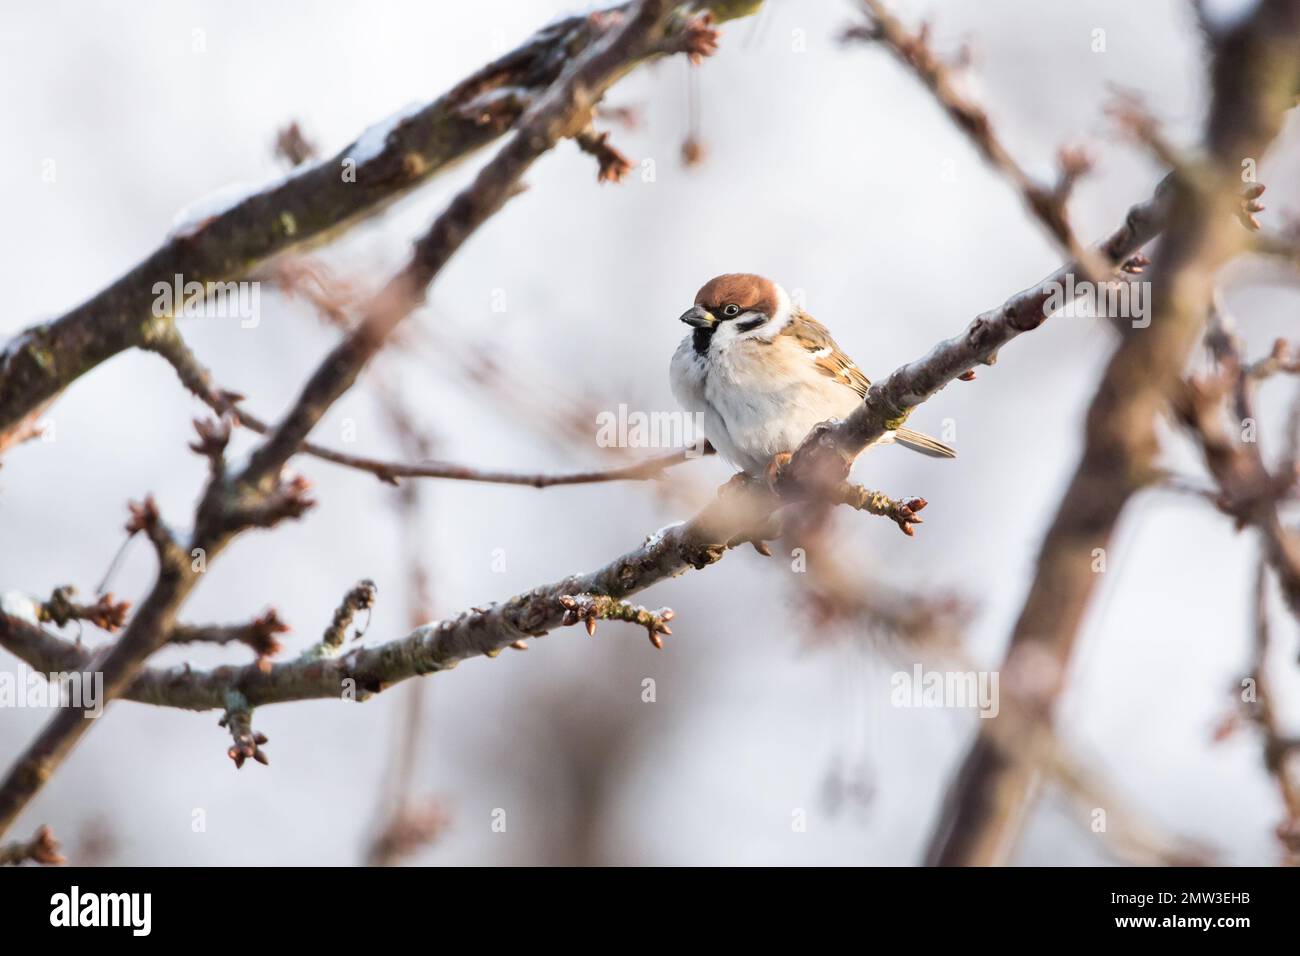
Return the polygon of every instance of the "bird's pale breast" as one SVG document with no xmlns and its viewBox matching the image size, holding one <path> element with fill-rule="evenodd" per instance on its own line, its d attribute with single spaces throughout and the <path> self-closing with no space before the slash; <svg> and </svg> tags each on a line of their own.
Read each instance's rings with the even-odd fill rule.
<svg viewBox="0 0 1300 956">
<path fill-rule="evenodd" d="M 817 422 L 846 416 L 861 401 L 853 390 L 818 371 L 806 351 L 788 337 L 780 336 L 769 342 L 755 339 L 739 342 L 718 355 L 711 355 L 703 380 L 703 399 L 719 420 L 714 429 L 726 432 L 720 435 L 709 434 L 709 438 L 730 461 L 751 474 L 760 473 L 776 453 L 793 451 Z M 708 413 L 704 427 L 709 432 Z"/>
</svg>

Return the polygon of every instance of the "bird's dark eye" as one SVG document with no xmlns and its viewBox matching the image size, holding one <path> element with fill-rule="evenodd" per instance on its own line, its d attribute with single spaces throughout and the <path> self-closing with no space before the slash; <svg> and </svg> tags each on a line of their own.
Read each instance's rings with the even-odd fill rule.
<svg viewBox="0 0 1300 956">
<path fill-rule="evenodd" d="M 726 316 L 733 317 L 739 314 L 741 310 L 736 304 L 729 304 L 724 307 L 723 312 Z"/>
</svg>

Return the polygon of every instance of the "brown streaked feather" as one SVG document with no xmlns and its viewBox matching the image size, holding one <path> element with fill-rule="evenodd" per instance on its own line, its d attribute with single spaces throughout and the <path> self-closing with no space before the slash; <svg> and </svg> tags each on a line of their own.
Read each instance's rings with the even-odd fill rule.
<svg viewBox="0 0 1300 956">
<path fill-rule="evenodd" d="M 852 389 L 861 397 L 865 397 L 871 383 L 852 361 L 837 345 L 826 328 L 805 312 L 797 313 L 779 334 L 792 337 L 812 358 L 817 369 L 823 374 Z"/>
</svg>

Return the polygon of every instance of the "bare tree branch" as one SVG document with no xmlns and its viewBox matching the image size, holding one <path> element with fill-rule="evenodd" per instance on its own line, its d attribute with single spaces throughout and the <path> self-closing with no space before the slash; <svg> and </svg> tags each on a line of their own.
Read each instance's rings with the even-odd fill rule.
<svg viewBox="0 0 1300 956">
<path fill-rule="evenodd" d="M 154 315 L 155 285 L 183 275 L 184 281 L 205 284 L 236 280 L 270 257 L 306 242 L 331 238 L 386 206 L 506 132 L 520 118 L 528 104 L 547 90 L 589 46 L 634 9 L 630 2 L 597 18 L 574 16 L 545 27 L 520 46 L 483 67 L 417 112 L 380 122 L 327 161 L 300 167 L 294 173 L 168 241 L 115 283 L 61 317 L 20 332 L 0 353 L 0 452 L 14 440 L 7 437 L 78 377 L 124 349 L 144 346 L 165 320 Z M 722 1 L 694 5 L 715 9 L 719 20 L 751 14 L 758 4 L 737 5 Z M 664 42 L 640 50 L 620 68 L 623 72 L 669 51 Z M 683 17 L 676 27 L 698 41 L 698 19 Z M 347 181 L 342 174 L 350 168 L 356 174 Z"/>
<path fill-rule="evenodd" d="M 251 707 L 293 700 L 325 698 L 363 699 L 414 676 L 448 670 L 464 659 L 479 656 L 495 657 L 514 643 L 539 637 L 562 625 L 569 609 L 561 599 L 590 594 L 619 602 L 663 580 L 710 565 L 737 543 L 738 529 L 750 524 L 763 511 L 750 496 L 733 494 L 718 499 L 692 521 L 662 529 L 637 548 L 587 574 L 573 576 L 523 592 L 507 600 L 461 613 L 456 618 L 424 624 L 404 636 L 373 647 L 361 646 L 336 656 L 306 655 L 296 661 L 277 663 L 265 670 L 255 665 L 219 667 L 204 671 L 185 666 L 146 669 L 136 675 L 120 696 L 128 700 L 193 710 L 224 709 L 234 691 Z M 0 614 L 0 644 L 39 671 L 83 670 L 94 661 L 89 652 L 21 618 Z"/>
<path fill-rule="evenodd" d="M 416 243 L 410 260 L 370 302 L 359 325 L 337 346 L 311 376 L 293 407 L 254 452 L 238 475 L 226 475 L 221 455 L 229 432 L 201 428 L 198 449 L 212 460 L 211 478 L 197 509 L 188 548 L 204 565 L 162 559 L 158 578 L 120 640 L 108 651 L 101 664 L 105 700 L 122 697 L 147 659 L 174 629 L 176 614 L 206 567 L 235 535 L 249 527 L 262 527 L 299 514 L 311 504 L 299 479 L 282 480 L 281 470 L 326 411 L 353 383 L 396 326 L 423 301 L 427 286 L 476 228 L 518 192 L 520 180 L 535 160 L 561 140 L 587 127 L 595 103 L 612 84 L 663 40 L 671 6 L 666 0 L 641 0 L 636 9 L 564 69 L 556 83 L 530 108 L 512 137 Z M 92 723 L 73 709 L 59 711 L 20 757 L 0 785 L 0 834 L 11 826 L 15 817 L 55 770 Z M 165 535 L 159 534 L 160 558 L 164 556 Z"/>
<path fill-rule="evenodd" d="M 976 316 L 961 334 L 939 343 L 925 355 L 871 385 L 863 402 L 841 423 L 815 429 L 805 440 L 789 464 L 790 479 L 797 483 L 825 468 L 824 477 L 813 482 L 843 480 L 853 459 L 881 434 L 902 424 L 912 410 L 954 380 L 967 377 L 977 365 L 995 365 L 999 350 L 1019 334 L 1040 327 L 1050 316 L 1049 305 L 1067 286 L 1067 276 L 1077 273 L 1078 263 L 1070 262 L 995 308 Z M 1168 205 L 1167 180 L 1151 199 L 1130 208 L 1123 224 L 1101 243 L 1098 251 L 1113 266 L 1121 265 L 1165 228 Z"/>
<path fill-rule="evenodd" d="M 1131 497 L 1155 477 L 1155 419 L 1180 383 L 1183 365 L 1206 319 L 1216 268 L 1247 243 L 1234 218 L 1239 202 L 1241 158 L 1259 156 L 1277 133 L 1296 87 L 1300 48 L 1300 1 L 1264 0 L 1244 26 L 1220 41 L 1215 53 L 1213 98 L 1205 135 L 1207 162 L 1202 175 L 1180 182 L 1174 191 L 1166 234 L 1151 273 L 1153 313 L 1150 326 L 1126 337 L 1112 358 L 1088 413 L 1084 453 L 1044 540 L 1029 594 L 1014 630 L 1003 668 L 1008 674 L 1034 674 L 1002 709 L 1022 709 L 1026 718 L 1049 724 L 1083 615 L 1099 577 L 1093 570 L 1097 553 L 1104 553 L 1123 508 Z M 928 861 L 940 864 L 991 864 L 1007 860 L 1033 792 L 1036 774 L 987 728 L 982 728 L 950 788 L 929 848 Z"/>
<path fill-rule="evenodd" d="M 1279 504 L 1293 493 L 1298 478 L 1295 460 L 1286 455 L 1274 474 L 1266 466 L 1258 442 L 1254 391 L 1259 381 L 1273 373 L 1290 369 L 1289 350 L 1276 346 L 1270 356 L 1247 366 L 1229 316 L 1218 306 L 1211 313 L 1207 339 L 1219 364 L 1218 374 L 1211 379 L 1195 377 L 1174 397 L 1175 411 L 1201 444 L 1208 469 L 1219 487 L 1216 506 L 1236 519 L 1239 528 L 1249 525 L 1259 530 L 1266 560 L 1275 571 L 1292 614 L 1300 621 L 1300 536 L 1286 531 L 1279 512 Z M 1230 432 L 1224 425 L 1223 402 L 1231 394 L 1238 426 Z"/>
<path fill-rule="evenodd" d="M 952 66 L 933 50 L 929 41 L 929 24 L 923 24 L 915 34 L 908 30 L 880 0 L 860 0 L 868 21 L 845 31 L 845 39 L 881 43 L 901 62 L 910 68 L 989 165 L 1001 174 L 1019 193 L 1026 207 L 1064 251 L 1077 263 L 1079 272 L 1090 281 L 1100 284 L 1111 270 L 1102 258 L 1079 242 L 1068 218 L 1067 205 L 1074 183 L 1092 167 L 1085 153 L 1077 149 L 1062 149 L 1057 157 L 1061 173 L 1056 183 L 1046 187 L 1027 173 L 997 136 L 985 110 L 958 88 Z"/>
</svg>

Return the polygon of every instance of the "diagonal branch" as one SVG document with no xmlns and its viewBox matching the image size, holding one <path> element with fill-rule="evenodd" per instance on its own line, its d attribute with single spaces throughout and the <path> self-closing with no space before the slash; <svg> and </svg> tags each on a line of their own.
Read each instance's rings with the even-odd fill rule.
<svg viewBox="0 0 1300 956">
<path fill-rule="evenodd" d="M 860 0 L 868 21 L 864 25 L 851 27 L 845 33 L 845 39 L 880 43 L 913 72 L 989 165 L 1003 176 L 1019 193 L 1026 207 L 1062 249 L 1078 263 L 1080 272 L 1092 282 L 1099 283 L 1111 271 L 1097 254 L 1080 243 L 1068 219 L 1066 208 L 1074 183 L 1091 168 L 1088 159 L 1081 151 L 1064 149 L 1059 154 L 1060 175 L 1056 183 L 1046 186 L 1027 173 L 997 136 L 985 109 L 959 89 L 951 66 L 930 47 L 928 25 L 924 24 L 916 33 L 909 31 L 880 0 Z"/>
<path fill-rule="evenodd" d="M 175 276 L 205 285 L 239 279 L 268 258 L 306 242 L 332 239 L 504 134 L 521 118 L 526 105 L 549 88 L 597 40 L 609 35 L 618 19 L 633 9 L 630 2 L 600 17 L 572 16 L 543 28 L 518 47 L 474 72 L 446 93 L 416 111 L 408 111 L 375 124 L 331 159 L 297 168 L 285 178 L 243 198 L 225 210 L 174 236 L 116 282 L 59 318 L 26 329 L 0 350 L 0 450 L 11 443 L 6 436 L 34 416 L 71 382 L 125 349 L 144 346 L 160 321 L 154 309 L 157 282 L 172 283 Z M 662 44 L 640 48 L 619 67 L 623 73 L 666 52 Z M 722 21 L 754 12 L 725 2 L 694 4 L 717 9 Z M 683 31 L 697 21 L 683 18 L 674 28 Z"/>
<path fill-rule="evenodd" d="M 304 387 L 294 407 L 253 454 L 241 481 L 255 486 L 274 474 L 297 449 L 333 402 L 346 391 L 398 324 L 423 303 L 428 285 L 471 234 L 520 190 L 523 175 L 535 161 L 563 138 L 577 135 L 589 125 L 592 109 L 603 94 L 636 60 L 649 54 L 662 39 L 669 10 L 667 0 L 643 0 L 618 31 L 608 35 L 567 68 L 558 81 L 527 111 L 516 133 L 417 242 L 408 263 L 373 299 L 359 325 L 337 346 Z"/>
<path fill-rule="evenodd" d="M 1037 284 L 1021 291 L 1002 304 L 975 317 L 963 332 L 938 344 L 923 357 L 901 367 L 887 377 L 872 384 L 863 402 L 842 422 L 813 430 L 788 466 L 792 481 L 800 481 L 824 468 L 831 480 L 842 480 L 854 458 L 881 435 L 903 423 L 911 411 L 953 381 L 966 375 L 979 365 L 994 365 L 1001 348 L 1024 332 L 1036 329 L 1046 321 L 1067 283 L 1067 277 L 1080 269 L 1077 262 L 1068 262 Z M 1123 224 L 1101 243 L 1097 250 L 1113 267 L 1122 264 L 1164 229 L 1168 213 L 1168 181 L 1162 183 L 1152 198 L 1130 208 Z"/>
<path fill-rule="evenodd" d="M 563 625 L 574 595 L 592 595 L 609 616 L 625 615 L 625 610 L 600 603 L 600 598 L 619 602 L 663 580 L 712 564 L 741 542 L 738 529 L 757 527 L 766 517 L 767 500 L 760 494 L 729 494 L 717 500 L 692 520 L 657 531 L 641 545 L 597 569 L 534 588 L 498 603 L 463 612 L 454 618 L 422 625 L 404 636 L 375 646 L 355 648 L 337 656 L 308 655 L 264 669 L 255 665 L 219 667 L 204 671 L 188 667 L 148 668 L 136 674 L 120 696 L 128 700 L 193 710 L 226 709 L 231 692 L 238 693 L 247 707 L 305 699 L 362 699 L 414 676 L 449 670 L 461 661 L 478 656 L 494 657 L 516 642 L 537 638 Z M 88 651 L 22 618 L 0 614 L 0 644 L 41 672 L 85 670 L 94 660 Z M 649 618 L 635 620 L 647 627 Z"/>
<path fill-rule="evenodd" d="M 189 553 L 202 555 L 203 566 L 163 561 L 156 582 L 123 635 L 102 660 L 103 698 L 108 701 L 123 696 L 148 657 L 166 641 L 180 608 L 210 561 L 242 530 L 299 515 L 309 504 L 302 481 L 280 479 L 282 468 L 326 411 L 352 384 L 398 324 L 423 301 L 429 283 L 471 234 L 519 190 L 520 180 L 532 163 L 561 139 L 585 129 L 594 106 L 606 89 L 663 40 L 671 8 L 667 0 L 641 0 L 635 11 L 567 66 L 555 84 L 532 106 L 507 144 L 483 167 L 471 185 L 461 191 L 416 244 L 410 259 L 369 304 L 360 323 L 326 358 L 305 385 L 296 403 L 251 456 L 239 474 L 227 476 L 221 458 L 228 432 L 201 428 L 199 449 L 213 460 L 210 480 L 196 511 Z M 4 832 L 89 728 L 78 712 L 67 708 L 54 716 L 0 783 L 0 833 Z"/>
</svg>

